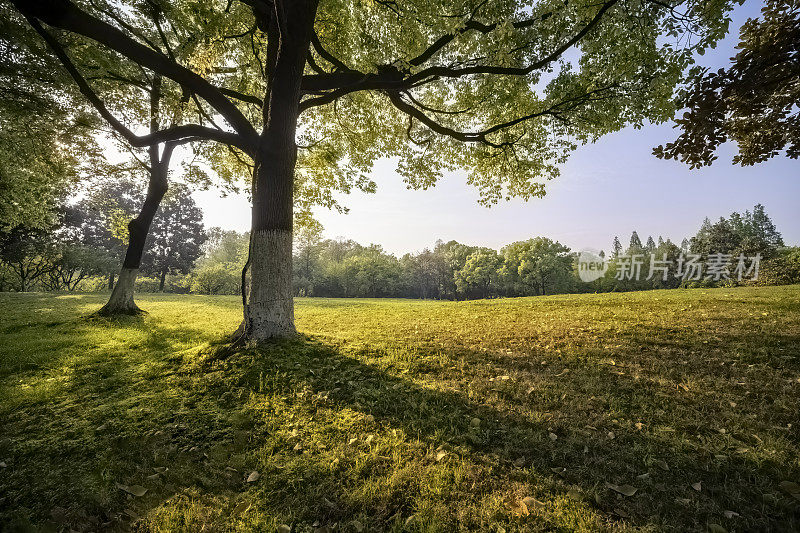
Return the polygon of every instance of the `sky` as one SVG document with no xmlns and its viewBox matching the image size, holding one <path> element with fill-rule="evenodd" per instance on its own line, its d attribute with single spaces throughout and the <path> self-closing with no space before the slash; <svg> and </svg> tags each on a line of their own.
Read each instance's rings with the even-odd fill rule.
<svg viewBox="0 0 800 533">
<path fill-rule="evenodd" d="M 353 193 L 339 198 L 350 210 L 346 215 L 318 208 L 315 212 L 327 238 L 350 238 L 362 244 L 379 243 L 389 252 L 400 255 L 433 246 L 437 239 L 498 248 L 512 242 L 543 235 L 577 250 L 587 248 L 608 250 L 615 235 L 626 245 L 633 229 L 643 238 L 662 236 L 677 242 L 694 235 L 705 217 L 715 220 L 734 211 L 743 212 L 761 202 L 788 244 L 800 245 L 800 161 L 779 157 L 751 168 L 731 165 L 735 145 L 723 145 L 713 166 L 692 170 L 682 163 L 661 160 L 652 155 L 652 147 L 674 140 L 677 135 L 671 124 L 645 126 L 642 130 L 626 129 L 579 148 L 562 168 L 561 176 L 549 182 L 544 198 L 503 202 L 488 208 L 478 205 L 478 192 L 466 183 L 465 172 L 448 173 L 434 188 L 423 191 L 408 190 L 395 172 L 395 160 L 379 160 L 370 176 L 379 186 L 376 194 Z M 193 193 L 204 213 L 205 225 L 245 231 L 250 225 L 250 207 L 246 195 L 232 195 L 222 199 L 214 189 Z M 700 64 L 717 68 L 727 65 L 738 39 L 738 27 L 749 17 L 758 17 L 761 3 L 750 0 L 733 12 L 732 31 L 725 40 L 699 60 Z"/>
</svg>

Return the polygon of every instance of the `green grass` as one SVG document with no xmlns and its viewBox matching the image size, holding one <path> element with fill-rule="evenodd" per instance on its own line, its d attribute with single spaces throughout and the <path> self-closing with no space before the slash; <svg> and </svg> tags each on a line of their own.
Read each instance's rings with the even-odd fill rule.
<svg viewBox="0 0 800 533">
<path fill-rule="evenodd" d="M 34 525 L 50 530 L 275 531 L 282 523 L 301 531 L 446 531 L 609 531 L 800 531 L 800 498 L 785 481 L 800 483 L 800 286 L 542 297 L 468 302 L 299 299 L 295 307 L 300 339 L 219 358 L 207 347 L 235 328 L 241 317 L 239 298 L 147 295 L 138 300 L 149 315 L 112 322 L 84 317 L 102 304 L 102 295 L 0 294 L 0 474 L 0 522 L 13 532 Z M 631 497 L 614 492 L 607 484 L 637 488 Z M 118 486 L 147 488 L 143 496 L 132 496 Z M 255 470 L 260 479 L 246 482 Z"/>
</svg>

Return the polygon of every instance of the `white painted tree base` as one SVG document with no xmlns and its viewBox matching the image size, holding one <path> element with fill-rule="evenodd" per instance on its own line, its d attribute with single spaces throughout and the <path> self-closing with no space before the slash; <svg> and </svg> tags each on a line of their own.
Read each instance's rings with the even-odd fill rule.
<svg viewBox="0 0 800 533">
<path fill-rule="evenodd" d="M 135 304 L 134 297 L 135 281 L 138 274 L 138 269 L 127 268 L 123 268 L 120 272 L 118 279 L 107 304 L 100 309 L 97 314 L 105 316 L 125 314 L 130 315 L 138 314 L 144 312 Z"/>
<path fill-rule="evenodd" d="M 295 336 L 293 297 L 292 292 L 292 232 L 287 230 L 259 230 L 253 234 L 250 261 L 251 282 L 245 313 L 245 335 L 248 341 L 257 341 Z"/>
</svg>

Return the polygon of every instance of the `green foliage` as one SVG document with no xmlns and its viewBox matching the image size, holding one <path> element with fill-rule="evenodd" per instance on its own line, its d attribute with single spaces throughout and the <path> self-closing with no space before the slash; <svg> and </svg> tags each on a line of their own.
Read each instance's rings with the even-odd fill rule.
<svg viewBox="0 0 800 533">
<path fill-rule="evenodd" d="M 142 271 L 160 276 L 162 284 L 168 274 L 188 273 L 202 253 L 202 247 L 207 238 L 202 221 L 203 216 L 202 211 L 191 196 L 188 187 L 182 184 L 174 184 L 164 197 L 153 221 L 147 238 L 141 267 Z"/>
<path fill-rule="evenodd" d="M 720 145 L 730 140 L 736 142 L 739 152 L 733 158 L 733 164 L 752 165 L 765 161 L 784 151 L 787 157 L 794 159 L 800 158 L 800 116 L 797 111 L 800 100 L 800 65 L 797 60 L 800 49 L 800 4 L 796 1 L 767 0 L 760 19 L 749 19 L 741 28 L 737 55 L 731 59 L 731 67 L 714 72 L 700 68 L 693 69 L 678 97 L 679 107 L 689 109 L 676 122 L 682 131 L 676 141 L 653 149 L 658 157 L 683 161 L 693 168 L 709 165 L 718 157 L 714 153 Z"/>
<path fill-rule="evenodd" d="M 0 232 L 19 226 L 45 228 L 55 223 L 58 208 L 70 194 L 76 190 L 78 181 L 86 176 L 104 173 L 105 167 L 98 144 L 92 135 L 97 124 L 86 112 L 65 74 L 52 66 L 52 60 L 39 38 L 7 1 L 0 4 Z"/>
<path fill-rule="evenodd" d="M 480 248 L 467 256 L 463 267 L 459 270 L 455 272 L 455 283 L 458 290 L 463 293 L 470 294 L 478 294 L 484 298 L 488 297 L 496 286 L 499 279 L 499 271 L 501 264 L 501 259 L 496 251 L 488 248 Z"/>
<path fill-rule="evenodd" d="M 241 268 L 237 268 L 231 264 L 210 263 L 204 265 L 192 272 L 191 281 L 191 293 L 211 295 L 216 294 L 238 294 L 241 290 Z"/>
<path fill-rule="evenodd" d="M 499 0 L 477 3 L 472 0 L 378 2 L 320 1 L 312 26 L 320 44 L 311 47 L 302 82 L 304 93 L 298 124 L 300 150 L 294 186 L 299 210 L 318 204 L 341 209 L 334 193 L 376 188 L 366 174 L 379 157 L 397 157 L 399 173 L 411 188 L 432 187 L 446 169 L 463 168 L 487 205 L 509 197 L 529 198 L 544 195 L 546 181 L 558 175 L 560 166 L 577 146 L 628 125 L 667 121 L 674 113 L 673 90 L 697 52 L 702 52 L 726 34 L 732 2 L 610 0 L 599 4 L 567 3 L 557 0 L 528 3 Z M 148 111 L 146 93 L 155 64 L 130 51 L 137 44 L 156 50 L 169 67 L 163 71 L 164 115 L 161 126 L 212 125 L 222 113 L 245 145 L 253 145 L 264 125 L 261 102 L 268 96 L 269 48 L 286 45 L 269 32 L 270 11 L 251 7 L 249 2 L 202 2 L 187 0 L 167 3 L 111 2 L 106 0 L 79 4 L 79 15 L 110 23 L 125 36 L 115 54 L 93 42 L 104 37 L 84 27 L 89 38 L 68 32 L 58 37 L 80 72 L 92 72 L 90 84 L 111 112 L 133 123 L 142 123 Z M 241 146 L 226 137 L 222 146 L 202 144 L 194 149 L 227 185 L 249 171 L 250 162 Z M 66 20 L 18 4 L 47 24 L 69 26 Z M 204 181 L 203 169 L 186 173 Z M 216 94 L 203 100 L 194 94 Z M 208 132 L 200 139 L 220 138 Z"/>
<path fill-rule="evenodd" d="M 758 254 L 765 258 L 771 257 L 777 249 L 784 244 L 781 235 L 770 218 L 766 213 L 763 205 L 757 204 L 751 213 L 748 209 L 743 216 L 734 211 L 728 219 L 722 218 L 715 224 L 711 224 L 709 220 L 705 219 L 699 231 L 690 241 L 690 252 L 700 254 L 705 258 L 711 253 L 728 253 L 737 256 L 741 253 L 750 256 Z"/>
<path fill-rule="evenodd" d="M 758 285 L 778 285 L 795 284 L 800 283 L 800 247 L 787 247 L 778 250 L 775 255 L 763 263 L 759 274 Z"/>
<path fill-rule="evenodd" d="M 531 240 L 513 243 L 505 247 L 501 251 L 505 261 L 502 273 L 518 294 L 530 294 L 531 290 L 538 294 L 548 294 L 558 292 L 567 292 L 573 279 L 572 272 L 573 258 L 570 254 L 569 248 L 544 237 L 538 237 Z"/>
</svg>

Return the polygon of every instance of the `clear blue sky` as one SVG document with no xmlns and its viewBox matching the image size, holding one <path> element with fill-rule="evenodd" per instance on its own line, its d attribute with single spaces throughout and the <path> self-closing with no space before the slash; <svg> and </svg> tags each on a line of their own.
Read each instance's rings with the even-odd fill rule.
<svg viewBox="0 0 800 533">
<path fill-rule="evenodd" d="M 398 254 L 419 251 L 440 239 L 498 248 L 510 242 L 545 235 L 577 250 L 586 247 L 608 250 L 615 234 L 626 244 L 634 228 L 644 240 L 648 235 L 668 237 L 679 243 L 683 237 L 693 235 L 706 215 L 713 219 L 763 203 L 788 244 L 800 244 L 800 161 L 780 157 L 754 167 L 737 167 L 730 163 L 735 147 L 724 146 L 713 166 L 693 171 L 678 162 L 660 160 L 651 155 L 653 147 L 675 139 L 676 131 L 669 124 L 636 130 L 630 128 L 578 149 L 563 168 L 561 177 L 548 183 L 548 194 L 539 200 L 503 202 L 489 209 L 477 205 L 478 193 L 466 183 L 464 173 L 448 174 L 435 188 L 424 191 L 408 191 L 394 171 L 394 161 L 380 161 L 372 172 L 379 192 L 369 195 L 357 193 L 341 198 L 351 211 L 345 215 L 318 209 L 318 219 L 324 224 L 326 237 L 349 237 L 363 244 L 380 243 L 387 251 Z M 220 199 L 216 191 L 194 193 L 205 214 L 205 224 L 243 231 L 249 228 L 250 216 L 249 204 L 243 195 Z M 739 27 L 748 17 L 757 17 L 762 3 L 750 0 L 734 12 L 733 31 L 719 47 L 700 58 L 703 66 L 722 67 L 734 53 Z"/>
</svg>

